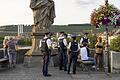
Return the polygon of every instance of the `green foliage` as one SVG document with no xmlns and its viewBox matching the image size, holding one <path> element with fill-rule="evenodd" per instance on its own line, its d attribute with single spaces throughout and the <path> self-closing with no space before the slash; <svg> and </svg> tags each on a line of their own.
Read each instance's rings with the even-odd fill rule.
<svg viewBox="0 0 120 80">
<path fill-rule="evenodd" d="M 4 39 L 4 37 L 2 36 L 0 36 L 0 43 L 1 45 Z"/>
<path fill-rule="evenodd" d="M 58 40 L 59 39 L 55 36 L 53 36 L 52 39 L 53 42 L 57 42 Z"/>
<path fill-rule="evenodd" d="M 80 42 L 80 39 L 84 36 L 79 36 L 75 39 L 79 42 Z"/>
<path fill-rule="evenodd" d="M 95 35 L 89 35 L 88 37 L 90 40 L 90 46 L 88 47 L 92 48 L 95 48 L 95 44 L 97 43 L 97 36 Z"/>
<path fill-rule="evenodd" d="M 116 51 L 120 51 L 120 35 L 114 39 L 111 40 L 110 45 L 110 49 Z"/>
<path fill-rule="evenodd" d="M 31 46 L 32 44 L 32 43 L 31 39 L 20 39 L 17 44 L 23 46 Z"/>
<path fill-rule="evenodd" d="M 80 40 L 82 36 L 77 36 L 76 38 L 77 42 L 80 42 Z M 72 38 L 67 38 L 68 43 L 69 42 L 72 41 Z"/>
<path fill-rule="evenodd" d="M 3 39 L 4 41 L 4 36 L 0 36 L 0 47 L 2 47 Z"/>
<path fill-rule="evenodd" d="M 75 26 L 71 25 L 73 26 L 63 25 L 60 26 L 58 25 L 54 26 L 52 26 L 51 31 L 56 32 L 64 31 L 65 33 L 74 34 L 79 34 L 83 32 L 85 31 L 83 30 L 87 30 L 92 31 L 90 30 L 94 28 L 89 25 L 82 25 L 84 26 L 80 25 L 79 26 Z"/>
</svg>

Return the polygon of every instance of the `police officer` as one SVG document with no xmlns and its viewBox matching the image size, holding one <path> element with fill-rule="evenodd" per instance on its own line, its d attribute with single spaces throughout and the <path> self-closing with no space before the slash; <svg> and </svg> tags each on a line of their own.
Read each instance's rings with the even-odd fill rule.
<svg viewBox="0 0 120 80">
<path fill-rule="evenodd" d="M 48 74 L 48 65 L 50 61 L 50 56 L 51 56 L 52 41 L 51 41 L 50 36 L 51 36 L 50 32 L 45 33 L 44 41 L 45 40 L 45 45 L 42 44 L 42 41 L 40 41 L 40 45 L 38 46 L 41 48 L 44 46 L 44 50 L 42 52 L 43 53 L 43 68 L 42 69 L 43 74 L 45 77 L 51 76 L 51 74 Z M 45 50 L 45 51 L 44 50 Z"/>
<path fill-rule="evenodd" d="M 79 43 L 76 41 L 76 36 L 74 34 L 72 37 L 72 41 L 70 43 L 69 41 L 68 50 L 71 52 L 68 54 L 69 56 L 68 60 L 69 58 L 68 66 L 68 74 L 70 74 L 70 69 L 72 61 L 73 63 L 73 74 L 76 74 L 76 66 L 78 53 L 80 49 Z"/>
<path fill-rule="evenodd" d="M 58 39 L 60 52 L 59 55 L 59 70 L 63 70 L 63 66 L 64 67 L 64 71 L 67 71 L 67 41 L 65 37 L 67 35 L 63 35 L 66 34 L 64 32 L 60 32 L 60 37 Z"/>
<path fill-rule="evenodd" d="M 86 43 L 88 46 L 90 43 L 90 39 L 86 36 L 88 36 L 88 33 L 84 33 L 84 37 L 82 37 L 80 41 L 80 45 L 83 46 L 83 43 Z"/>
<path fill-rule="evenodd" d="M 84 33 L 84 37 L 81 38 L 80 43 L 81 47 L 83 47 L 83 44 L 86 44 L 87 49 L 88 53 L 89 58 L 90 57 L 90 53 L 89 49 L 90 39 L 88 37 L 88 33 Z"/>
</svg>

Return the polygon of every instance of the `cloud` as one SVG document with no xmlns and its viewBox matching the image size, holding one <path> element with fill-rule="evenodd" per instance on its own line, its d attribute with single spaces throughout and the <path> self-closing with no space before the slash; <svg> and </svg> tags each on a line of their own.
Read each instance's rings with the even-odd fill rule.
<svg viewBox="0 0 120 80">
<path fill-rule="evenodd" d="M 76 0 L 76 3 L 79 5 L 87 5 L 92 4 L 97 0 Z"/>
</svg>

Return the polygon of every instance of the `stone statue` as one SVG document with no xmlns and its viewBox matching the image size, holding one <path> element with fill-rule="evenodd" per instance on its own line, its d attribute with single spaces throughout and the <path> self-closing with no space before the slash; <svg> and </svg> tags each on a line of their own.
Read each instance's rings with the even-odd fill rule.
<svg viewBox="0 0 120 80">
<path fill-rule="evenodd" d="M 30 4 L 30 8 L 31 8 L 33 12 L 34 22 L 35 28 L 35 32 L 39 32 L 41 30 L 45 30 L 49 31 L 50 27 L 53 23 L 54 22 L 55 14 L 54 1 L 52 0 L 31 0 Z"/>
</svg>

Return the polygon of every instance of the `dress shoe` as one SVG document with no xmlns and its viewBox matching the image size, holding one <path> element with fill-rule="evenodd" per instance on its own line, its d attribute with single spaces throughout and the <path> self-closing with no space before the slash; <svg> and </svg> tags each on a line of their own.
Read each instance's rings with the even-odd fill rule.
<svg viewBox="0 0 120 80">
<path fill-rule="evenodd" d="M 51 74 L 47 74 L 43 76 L 48 77 L 53 76 Z"/>
</svg>

